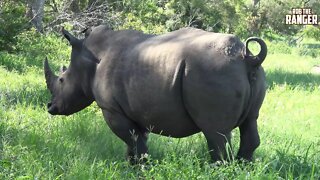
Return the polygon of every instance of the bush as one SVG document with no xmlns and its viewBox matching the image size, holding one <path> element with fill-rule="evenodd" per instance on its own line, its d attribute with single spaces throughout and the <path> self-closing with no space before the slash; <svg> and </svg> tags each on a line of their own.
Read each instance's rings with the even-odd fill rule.
<svg viewBox="0 0 320 180">
<path fill-rule="evenodd" d="M 298 48 L 298 54 L 301 56 L 310 56 L 314 58 L 320 57 L 320 49 L 316 49 L 311 47 L 307 45 L 304 45 Z"/>
<path fill-rule="evenodd" d="M 306 26 L 306 27 L 303 31 L 304 34 L 305 32 L 305 36 L 308 38 L 313 38 L 319 41 L 320 41 L 320 26 L 317 27 L 313 26 Z"/>
<path fill-rule="evenodd" d="M 292 52 L 292 47 L 289 46 L 288 43 L 287 43 L 283 41 L 278 42 L 274 41 L 270 41 L 272 42 L 267 42 L 268 49 L 268 53 L 273 54 L 278 53 L 287 54 L 291 54 Z"/>
<path fill-rule="evenodd" d="M 24 72 L 31 68 L 42 70 L 43 62 L 46 56 L 50 60 L 50 64 L 57 68 L 61 63 L 68 64 L 70 57 L 70 48 L 67 44 L 67 42 L 62 40 L 63 39 L 53 33 L 47 35 L 43 35 L 39 33 L 34 29 L 30 29 L 32 30 L 22 32 L 16 36 L 16 41 L 14 46 L 11 47 L 15 50 L 15 53 L 1 52 L 0 55 L 0 65 L 11 71 Z"/>
<path fill-rule="evenodd" d="M 0 31 L 0 51 L 6 50 L 7 51 L 11 51 L 15 50 L 11 47 L 17 42 L 17 38 L 16 35 L 30 27 L 27 20 L 24 15 L 25 11 L 24 5 L 22 1 L 12 1 L 4 0 L 4 1 L 0 3 L 0 22 L 1 26 Z"/>
</svg>

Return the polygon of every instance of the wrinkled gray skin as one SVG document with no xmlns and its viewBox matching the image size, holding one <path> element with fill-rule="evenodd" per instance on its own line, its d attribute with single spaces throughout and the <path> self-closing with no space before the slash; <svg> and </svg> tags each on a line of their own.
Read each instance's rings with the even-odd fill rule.
<svg viewBox="0 0 320 180">
<path fill-rule="evenodd" d="M 52 95 L 52 100 L 48 105 L 48 112 L 53 115 L 70 115 L 83 109 L 95 101 L 102 110 L 105 120 L 114 133 L 128 145 L 128 157 L 132 160 L 147 152 L 147 136 L 149 132 L 177 138 L 189 136 L 199 132 L 203 132 L 207 140 L 211 155 L 214 161 L 226 158 L 226 142 L 230 141 L 230 133 L 235 127 L 240 127 L 240 147 L 237 157 L 247 160 L 251 160 L 254 150 L 258 147 L 260 142 L 257 127 L 257 119 L 265 94 L 265 75 L 261 64 L 266 57 L 267 51 L 265 43 L 259 38 L 249 38 L 246 43 L 250 41 L 257 41 L 261 47 L 261 51 L 257 56 L 253 56 L 243 43 L 235 36 L 228 34 L 213 33 L 191 28 L 187 28 L 157 36 L 144 34 L 140 32 L 131 30 L 113 31 L 103 25 L 87 30 L 85 39 L 79 40 L 66 31 L 61 30 L 72 46 L 71 62 L 68 68 L 62 68 L 60 75 L 56 76 L 51 70 L 46 59 L 44 65 L 47 86 Z"/>
</svg>

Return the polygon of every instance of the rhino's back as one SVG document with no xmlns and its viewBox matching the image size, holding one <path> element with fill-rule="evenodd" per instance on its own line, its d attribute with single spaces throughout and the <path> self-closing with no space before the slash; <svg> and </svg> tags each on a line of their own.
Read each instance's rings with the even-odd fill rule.
<svg viewBox="0 0 320 180">
<path fill-rule="evenodd" d="M 112 91 L 112 95 L 128 116 L 142 126 L 149 128 L 154 132 L 177 137 L 187 136 L 199 131 L 198 124 L 209 123 L 213 129 L 226 128 L 232 128 L 241 114 L 246 103 L 246 99 L 248 95 L 248 86 L 246 74 L 246 68 L 240 57 L 240 52 L 243 47 L 242 43 L 234 36 L 214 33 L 210 33 L 200 30 L 188 28 L 159 36 L 149 37 L 135 44 L 129 44 L 125 52 L 122 52 L 118 60 L 113 63 L 105 63 L 105 69 L 109 69 L 111 78 L 106 85 Z M 210 120 L 204 122 L 202 119 Z"/>
</svg>

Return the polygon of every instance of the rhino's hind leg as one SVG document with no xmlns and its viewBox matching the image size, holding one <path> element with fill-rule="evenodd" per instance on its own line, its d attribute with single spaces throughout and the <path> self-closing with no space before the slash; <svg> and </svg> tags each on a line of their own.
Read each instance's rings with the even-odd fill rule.
<svg viewBox="0 0 320 180">
<path fill-rule="evenodd" d="M 255 150 L 260 144 L 260 140 L 257 127 L 257 116 L 253 117 L 250 117 L 245 120 L 239 127 L 240 131 L 240 148 L 238 153 L 237 156 L 238 159 L 242 159 L 250 161 L 252 160 L 252 157 L 253 153 Z"/>
<path fill-rule="evenodd" d="M 258 133 L 257 124 L 257 120 L 259 115 L 259 111 L 261 107 L 265 94 L 265 90 L 260 90 L 262 91 L 257 91 L 255 95 L 254 93 L 252 98 L 256 99 L 255 100 L 255 101 L 252 106 L 252 107 L 243 123 L 239 125 L 240 133 L 240 147 L 237 155 L 237 159 L 242 159 L 250 161 L 252 160 L 253 153 L 255 150 L 260 144 L 260 138 Z M 264 85 L 263 84 L 257 85 L 264 87 Z M 264 81 L 260 81 L 258 82 L 264 83 Z"/>
<path fill-rule="evenodd" d="M 147 131 L 145 131 L 124 115 L 122 113 L 116 112 L 115 111 L 111 112 L 103 110 L 103 114 L 106 121 L 109 126 L 114 133 L 127 144 L 127 157 L 131 164 L 136 164 L 145 160 L 144 159 L 143 155 L 147 153 L 148 150 L 147 145 Z"/>
<path fill-rule="evenodd" d="M 221 160 L 227 160 L 230 158 L 231 152 L 230 153 L 231 148 L 228 148 L 227 143 L 230 144 L 231 144 L 230 140 L 231 138 L 231 134 L 230 132 L 226 133 L 212 132 L 204 132 L 208 145 L 209 150 L 211 157 L 214 162 Z"/>
</svg>

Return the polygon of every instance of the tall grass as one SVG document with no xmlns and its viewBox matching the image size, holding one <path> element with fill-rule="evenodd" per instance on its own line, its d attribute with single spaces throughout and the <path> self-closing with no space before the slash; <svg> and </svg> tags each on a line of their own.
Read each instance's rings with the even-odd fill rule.
<svg viewBox="0 0 320 180">
<path fill-rule="evenodd" d="M 26 51 L 36 47 L 25 47 L 27 44 L 21 44 L 20 53 L 13 54 L 1 53 L 0 58 L 0 179 L 145 179 L 320 179 L 320 153 L 319 149 L 320 141 L 320 76 L 311 73 L 311 69 L 315 64 L 320 64 L 319 60 L 306 56 L 301 56 L 297 53 L 284 54 L 283 52 L 273 52 L 268 56 L 263 65 L 267 74 L 268 92 L 260 114 L 258 122 L 261 141 L 261 145 L 255 153 L 254 162 L 250 163 L 244 163 L 233 161 L 227 163 L 211 164 L 204 136 L 200 133 L 186 138 L 178 139 L 164 137 L 157 135 L 151 135 L 148 143 L 150 152 L 148 162 L 144 165 L 132 166 L 124 159 L 125 147 L 123 142 L 116 137 L 106 125 L 99 109 L 95 104 L 80 112 L 71 116 L 51 116 L 46 111 L 45 105 L 50 97 L 46 89 L 42 69 L 42 61 L 45 56 L 49 56 L 55 69 L 61 64 L 67 64 L 69 53 L 66 43 L 55 37 L 40 37 L 40 41 L 33 54 Z M 234 155 L 239 145 L 239 131 L 235 128 L 233 136 Z M 50 42 L 50 49 L 45 45 Z M 38 44 L 29 39 L 33 45 Z"/>
</svg>

